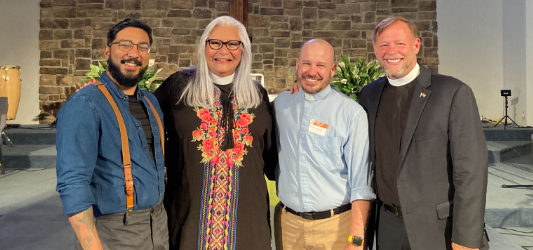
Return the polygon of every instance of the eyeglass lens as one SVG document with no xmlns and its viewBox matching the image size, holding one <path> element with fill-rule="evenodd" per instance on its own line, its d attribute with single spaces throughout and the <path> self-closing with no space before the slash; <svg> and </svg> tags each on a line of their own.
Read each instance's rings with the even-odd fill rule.
<svg viewBox="0 0 533 250">
<path fill-rule="evenodd" d="M 215 50 L 221 49 L 223 45 L 226 45 L 229 50 L 237 50 L 239 47 L 242 41 L 232 40 L 226 42 L 222 42 L 221 40 L 212 39 L 208 39 L 207 41 L 210 47 Z"/>
<path fill-rule="evenodd" d="M 150 45 L 144 43 L 138 44 L 134 44 L 130 41 L 119 41 L 118 44 L 119 48 L 123 51 L 129 51 L 134 47 L 132 46 L 137 45 L 137 50 L 138 48 L 139 53 L 143 54 L 147 54 L 149 53 L 151 48 Z"/>
</svg>

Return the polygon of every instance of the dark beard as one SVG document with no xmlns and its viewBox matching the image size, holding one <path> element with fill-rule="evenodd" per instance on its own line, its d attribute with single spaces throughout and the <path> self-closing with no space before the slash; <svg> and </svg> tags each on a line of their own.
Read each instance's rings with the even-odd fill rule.
<svg viewBox="0 0 533 250">
<path fill-rule="evenodd" d="M 147 70 L 147 67 L 141 68 L 138 74 L 134 76 L 130 77 L 129 77 L 125 75 L 120 71 L 119 66 L 115 65 L 110 56 L 107 61 L 108 66 L 107 70 L 111 75 L 121 86 L 128 87 L 132 87 L 137 85 L 142 79 L 146 70 Z M 121 63 L 123 63 L 130 60 L 122 60 Z M 140 64 L 141 63 L 136 60 L 133 61 L 137 63 L 140 65 Z"/>
</svg>

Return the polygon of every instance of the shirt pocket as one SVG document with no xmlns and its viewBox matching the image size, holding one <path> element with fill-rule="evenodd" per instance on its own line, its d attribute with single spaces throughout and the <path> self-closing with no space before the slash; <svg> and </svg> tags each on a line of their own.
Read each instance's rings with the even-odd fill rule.
<svg viewBox="0 0 533 250">
<path fill-rule="evenodd" d="M 342 153 L 341 143 L 342 139 L 341 137 L 327 136 L 329 135 L 322 136 L 314 133 L 314 138 L 313 149 L 314 157 L 321 167 L 328 169 L 335 169 L 342 165 L 343 166 L 341 157 Z"/>
<path fill-rule="evenodd" d="M 446 201 L 446 202 L 436 205 L 436 207 L 437 215 L 438 219 L 442 220 L 448 218 L 451 214 L 452 216 L 453 202 L 454 201 Z"/>
</svg>

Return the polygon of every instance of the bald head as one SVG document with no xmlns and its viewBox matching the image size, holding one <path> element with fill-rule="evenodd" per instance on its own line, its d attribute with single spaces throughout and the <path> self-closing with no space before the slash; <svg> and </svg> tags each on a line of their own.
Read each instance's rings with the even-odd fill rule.
<svg viewBox="0 0 533 250">
<path fill-rule="evenodd" d="M 334 63 L 334 49 L 330 43 L 322 39 L 311 39 L 304 43 L 301 48 L 300 53 L 300 59 L 302 55 L 302 54 L 308 50 L 318 51 L 326 57 L 328 57 L 324 59 L 328 59 L 330 63 Z"/>
<path fill-rule="evenodd" d="M 300 55 L 296 62 L 297 66 L 297 72 L 298 80 L 304 92 L 310 94 L 314 94 L 318 93 L 327 87 L 335 73 L 336 67 L 334 60 L 334 49 L 327 41 L 320 39 L 312 39 L 303 44 L 300 51 Z"/>
</svg>

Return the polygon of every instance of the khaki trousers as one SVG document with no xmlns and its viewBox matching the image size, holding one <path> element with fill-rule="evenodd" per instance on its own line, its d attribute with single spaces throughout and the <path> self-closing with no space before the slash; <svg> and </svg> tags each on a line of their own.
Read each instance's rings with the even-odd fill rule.
<svg viewBox="0 0 533 250">
<path fill-rule="evenodd" d="M 310 220 L 304 219 L 289 212 L 278 203 L 276 207 L 274 220 L 275 226 L 275 234 L 276 250 L 341 250 L 345 249 L 350 231 L 351 215 L 351 210 L 338 214 L 326 219 L 316 220 Z"/>
</svg>

